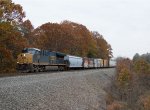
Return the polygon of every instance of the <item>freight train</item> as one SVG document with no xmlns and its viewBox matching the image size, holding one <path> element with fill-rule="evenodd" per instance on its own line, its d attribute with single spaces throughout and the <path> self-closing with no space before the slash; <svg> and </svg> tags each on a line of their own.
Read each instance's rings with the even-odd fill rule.
<svg viewBox="0 0 150 110">
<path fill-rule="evenodd" d="M 109 60 L 97 58 L 90 58 L 84 57 L 84 58 L 76 56 L 69 55 L 59 52 L 45 50 L 41 50 L 36 48 L 25 48 L 21 51 L 23 52 L 19 54 L 17 58 L 17 70 L 21 71 L 22 72 L 32 72 L 45 71 L 47 66 L 57 66 L 58 70 L 63 71 L 63 70 L 76 69 L 85 69 L 92 68 L 109 67 L 115 67 L 116 64 L 114 60 Z"/>
</svg>

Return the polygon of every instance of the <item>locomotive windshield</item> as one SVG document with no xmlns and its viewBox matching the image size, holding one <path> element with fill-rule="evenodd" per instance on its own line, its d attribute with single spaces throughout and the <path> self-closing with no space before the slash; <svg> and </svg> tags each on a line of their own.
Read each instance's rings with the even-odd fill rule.
<svg viewBox="0 0 150 110">
<path fill-rule="evenodd" d="M 22 50 L 22 53 L 27 53 L 34 54 L 39 53 L 40 50 L 33 48 L 26 48 Z"/>
</svg>

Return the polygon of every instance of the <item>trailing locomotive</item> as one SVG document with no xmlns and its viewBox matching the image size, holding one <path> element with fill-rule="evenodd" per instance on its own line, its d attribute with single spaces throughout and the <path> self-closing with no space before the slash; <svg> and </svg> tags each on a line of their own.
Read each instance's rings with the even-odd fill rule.
<svg viewBox="0 0 150 110">
<path fill-rule="evenodd" d="M 115 66 L 115 61 L 111 61 L 109 62 L 108 60 L 100 59 L 91 58 L 83 57 L 85 58 L 74 56 L 68 55 L 63 53 L 44 50 L 42 50 L 35 48 L 24 48 L 22 51 L 22 53 L 18 55 L 17 62 L 17 70 L 21 71 L 22 72 L 30 72 L 45 71 L 47 66 L 57 66 L 58 68 L 58 70 L 66 70 L 74 68 L 82 68 L 80 69 L 89 68 L 96 68 L 105 67 L 109 67 L 109 65 L 114 66 Z M 110 63 L 112 64 L 109 64 Z"/>
</svg>

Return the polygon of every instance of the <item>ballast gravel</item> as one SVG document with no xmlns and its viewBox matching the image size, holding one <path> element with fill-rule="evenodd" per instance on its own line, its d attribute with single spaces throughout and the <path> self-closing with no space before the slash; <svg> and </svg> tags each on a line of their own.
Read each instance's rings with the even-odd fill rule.
<svg viewBox="0 0 150 110">
<path fill-rule="evenodd" d="M 48 73 L 39 74 L 29 75 L 10 77 L 6 77 L 0 78 L 0 110 L 106 110 L 106 103 L 105 99 L 106 93 L 104 89 L 105 87 L 109 86 L 111 82 L 115 75 L 115 68 L 111 68 L 107 69 L 96 69 L 71 71 Z"/>
</svg>

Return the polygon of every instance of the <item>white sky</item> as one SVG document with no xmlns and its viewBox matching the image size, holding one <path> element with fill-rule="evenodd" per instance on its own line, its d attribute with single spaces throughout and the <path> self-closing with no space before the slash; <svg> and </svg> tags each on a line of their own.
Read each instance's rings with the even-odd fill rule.
<svg viewBox="0 0 150 110">
<path fill-rule="evenodd" d="M 79 23 L 85 25 L 89 30 L 93 31 L 97 31 L 104 36 L 104 37 L 111 45 L 113 49 L 113 51 L 114 57 L 121 56 L 129 57 L 132 58 L 135 53 L 143 54 L 144 53 L 150 52 L 150 0 L 11 0 L 17 4 L 21 4 L 23 7 L 23 9 L 26 13 L 26 19 L 30 19 L 35 28 L 45 23 L 50 22 L 55 22 L 59 23 L 64 20 L 70 20 L 70 21 Z"/>
</svg>

